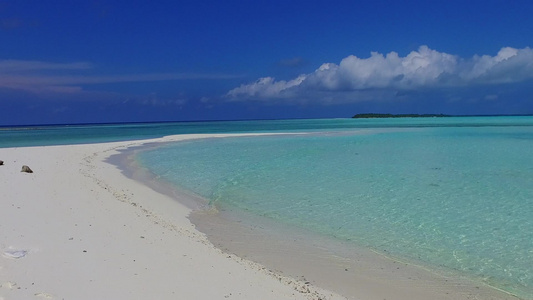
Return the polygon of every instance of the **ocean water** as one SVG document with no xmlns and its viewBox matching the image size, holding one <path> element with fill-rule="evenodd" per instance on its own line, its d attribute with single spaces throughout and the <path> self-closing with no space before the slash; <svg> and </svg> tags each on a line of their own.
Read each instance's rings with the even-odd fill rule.
<svg viewBox="0 0 533 300">
<path fill-rule="evenodd" d="M 152 138 L 175 134 L 198 133 L 281 132 L 296 133 L 292 135 L 208 139 L 176 143 L 139 153 L 137 160 L 151 171 L 177 187 L 201 195 L 213 205 L 271 219 L 278 223 L 304 228 L 322 235 L 357 244 L 432 268 L 457 272 L 517 295 L 524 299 L 533 299 L 533 117 L 462 117 L 458 118 L 288 120 L 260 121 L 163 123 L 0 127 L 0 147 L 15 147 L 88 143 Z"/>
<path fill-rule="evenodd" d="M 175 143 L 140 153 L 137 158 L 139 163 L 178 188 L 194 192 L 219 208 L 228 208 L 271 219 L 289 226 L 297 226 L 324 235 L 357 244 L 432 268 L 456 272 L 527 299 L 533 299 L 533 117 L 500 118 L 479 118 L 363 120 L 358 127 L 334 127 L 307 129 L 305 135 L 281 135 L 198 140 Z"/>
<path fill-rule="evenodd" d="M 478 117 L 465 117 L 461 118 L 430 118 L 408 119 L 313 119 L 279 120 L 233 121 L 181 122 L 142 123 L 66 125 L 24 126 L 0 126 L 0 147 L 13 147 L 36 146 L 92 143 L 154 138 L 168 135 L 200 133 L 231 133 L 254 132 L 289 132 L 312 131 L 334 131 L 361 128 L 393 128 L 465 126 L 481 127 L 486 126 L 530 126 L 533 121 L 532 117 L 494 117 L 490 118 Z"/>
</svg>

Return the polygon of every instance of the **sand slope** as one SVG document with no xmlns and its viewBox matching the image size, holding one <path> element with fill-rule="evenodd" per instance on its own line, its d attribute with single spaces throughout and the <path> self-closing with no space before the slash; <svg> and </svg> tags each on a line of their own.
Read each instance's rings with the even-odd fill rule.
<svg viewBox="0 0 533 300">
<path fill-rule="evenodd" d="M 401 273 L 396 261 L 377 256 L 371 259 L 354 260 L 348 270 L 331 264 L 308 260 L 312 256 L 298 255 L 313 250 L 296 248 L 292 253 L 286 243 L 265 237 L 262 248 L 253 251 L 278 253 L 277 244 L 286 254 L 276 258 L 276 263 L 264 262 L 279 270 L 296 270 L 309 275 L 308 279 L 295 280 L 272 271 L 260 265 L 219 250 L 188 219 L 191 210 L 171 197 L 156 192 L 149 187 L 125 176 L 118 168 L 104 160 L 121 150 L 151 142 L 162 142 L 196 138 L 229 136 L 228 135 L 184 135 L 152 140 L 80 145 L 16 148 L 0 148 L 0 157 L 5 163 L 0 169 L 0 300 L 23 299 L 315 299 L 345 299 L 339 295 L 312 285 L 307 281 L 339 292 L 353 299 L 375 300 L 388 299 L 407 300 L 446 299 L 518 299 L 510 295 L 457 278 L 446 278 L 416 267 L 403 265 Z M 20 173 L 22 165 L 28 165 L 35 173 Z M 317 252 L 320 257 L 329 253 Z"/>
<path fill-rule="evenodd" d="M 273 273 L 257 264 L 226 254 L 212 246 L 203 234 L 197 231 L 187 218 L 190 210 L 176 201 L 122 175 L 116 167 L 104 162 L 105 158 L 128 146 L 137 145 L 141 142 L 121 142 L 116 143 L 0 149 L 0 157 L 5 163 L 0 169 L 0 299 L 229 299 L 343 299 L 337 295 Z M 22 165 L 28 165 L 35 173 L 29 174 L 20 172 Z M 180 139 L 185 137 L 171 137 L 166 140 Z"/>
</svg>

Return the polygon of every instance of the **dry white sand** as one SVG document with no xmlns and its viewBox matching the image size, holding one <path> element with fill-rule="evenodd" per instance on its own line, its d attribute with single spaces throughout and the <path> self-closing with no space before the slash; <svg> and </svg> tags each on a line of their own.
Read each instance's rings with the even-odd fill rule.
<svg viewBox="0 0 533 300">
<path fill-rule="evenodd" d="M 345 299 L 339 295 L 308 283 L 283 276 L 260 265 L 224 252 L 214 247 L 204 234 L 196 230 L 188 218 L 191 210 L 177 201 L 123 175 L 117 167 L 105 162 L 106 158 L 128 147 L 141 145 L 151 140 L 112 143 L 0 149 L 0 157 L 5 163 L 0 169 L 0 300 L 17 299 L 265 299 Z M 398 288 L 396 281 L 391 286 L 385 278 L 374 278 L 366 283 L 344 278 L 341 285 L 356 287 L 340 289 L 343 293 L 348 290 L 350 299 L 383 299 L 381 290 L 395 299 L 503 299 L 503 294 L 489 292 L 483 286 L 480 293 L 454 292 L 453 288 L 425 286 L 429 281 L 404 280 L 405 284 Z M 151 141 L 170 141 L 182 139 L 221 136 L 225 135 L 189 135 L 168 137 Z M 24 164 L 33 169 L 33 174 L 19 172 Z M 369 277 L 358 275 L 353 280 Z"/>
</svg>

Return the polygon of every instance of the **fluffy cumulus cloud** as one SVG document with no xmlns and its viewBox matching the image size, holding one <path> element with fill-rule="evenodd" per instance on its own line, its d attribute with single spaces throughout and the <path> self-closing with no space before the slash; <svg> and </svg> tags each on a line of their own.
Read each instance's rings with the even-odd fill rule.
<svg viewBox="0 0 533 300">
<path fill-rule="evenodd" d="M 385 55 L 373 51 L 369 58 L 361 58 L 351 55 L 343 59 L 339 64 L 331 63 L 325 63 L 312 73 L 301 75 L 291 80 L 276 80 L 270 77 L 266 77 L 249 84 L 244 84 L 229 91 L 226 96 L 232 100 L 270 100 L 308 97 L 312 94 L 319 95 L 327 94 L 331 97 L 334 92 L 351 92 L 356 94 L 369 93 L 376 94 L 376 91 L 395 91 L 399 92 L 448 87 L 463 87 L 493 84 L 513 83 L 533 79 L 533 50 L 529 48 L 518 49 L 507 47 L 501 49 L 495 56 L 483 55 L 465 59 L 458 56 L 436 51 L 426 46 L 421 46 L 417 51 L 413 51 L 404 57 L 400 57 L 397 52 L 391 52 Z"/>
</svg>

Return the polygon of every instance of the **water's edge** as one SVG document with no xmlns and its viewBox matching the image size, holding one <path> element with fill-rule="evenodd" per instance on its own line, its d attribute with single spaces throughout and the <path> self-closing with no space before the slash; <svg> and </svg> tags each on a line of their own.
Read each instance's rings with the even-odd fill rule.
<svg viewBox="0 0 533 300">
<path fill-rule="evenodd" d="M 124 150 L 119 154 L 111 156 L 107 161 L 121 169 L 124 175 L 150 187 L 156 191 L 170 196 L 193 210 L 189 218 L 199 231 L 203 232 L 214 245 L 224 251 L 254 261 L 283 274 L 336 292 L 351 298 L 383 293 L 383 297 L 396 295 L 401 291 L 414 294 L 419 293 L 422 298 L 429 293 L 435 293 L 436 299 L 452 299 L 452 294 L 489 299 L 518 299 L 517 297 L 475 281 L 443 270 L 435 270 L 412 263 L 403 262 L 398 259 L 388 257 L 386 252 L 381 253 L 308 232 L 304 230 L 286 227 L 266 219 L 248 215 L 239 211 L 222 210 L 208 206 L 208 201 L 192 193 L 178 190 L 170 184 L 165 182 L 136 162 L 135 155 L 140 152 L 162 146 L 164 143 L 150 143 Z M 397 291 L 390 294 L 383 286 L 396 287 Z"/>
</svg>

